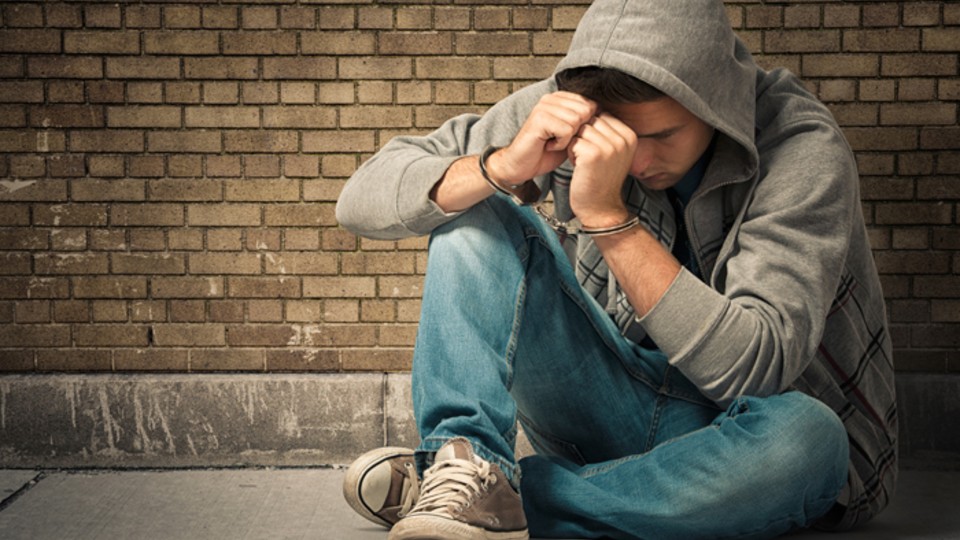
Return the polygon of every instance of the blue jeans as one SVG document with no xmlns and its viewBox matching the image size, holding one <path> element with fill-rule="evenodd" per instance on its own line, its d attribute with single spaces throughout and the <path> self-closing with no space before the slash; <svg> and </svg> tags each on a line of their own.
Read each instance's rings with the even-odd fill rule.
<svg viewBox="0 0 960 540">
<path fill-rule="evenodd" d="M 498 464 L 521 491 L 531 534 L 535 537 L 681 539 L 704 538 L 768 538 L 811 523 L 831 509 L 846 479 L 848 455 L 847 437 L 840 419 L 821 402 L 795 391 L 764 398 L 742 397 L 724 411 L 707 399 L 659 353 L 653 353 L 624 338 L 596 301 L 581 289 L 553 231 L 532 212 L 497 196 L 489 199 L 435 231 L 431 239 L 421 318 L 413 364 L 413 401 L 422 442 L 416 456 L 422 471 L 430 454 L 452 437 L 468 437 L 479 456 Z M 538 453 L 517 463 L 513 452 L 518 421 Z"/>
</svg>

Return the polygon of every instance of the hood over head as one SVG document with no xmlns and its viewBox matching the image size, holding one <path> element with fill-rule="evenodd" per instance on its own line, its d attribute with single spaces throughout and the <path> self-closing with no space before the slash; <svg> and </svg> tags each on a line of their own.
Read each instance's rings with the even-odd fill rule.
<svg viewBox="0 0 960 540">
<path fill-rule="evenodd" d="M 617 69 L 644 81 L 677 101 L 698 117 L 735 141 L 755 160 L 754 131 L 756 108 L 756 86 L 757 68 L 744 44 L 736 37 L 729 23 L 722 0 L 597 0 L 592 4 L 579 23 L 567 55 L 558 65 L 556 71 L 579 67 L 594 66 Z"/>
</svg>

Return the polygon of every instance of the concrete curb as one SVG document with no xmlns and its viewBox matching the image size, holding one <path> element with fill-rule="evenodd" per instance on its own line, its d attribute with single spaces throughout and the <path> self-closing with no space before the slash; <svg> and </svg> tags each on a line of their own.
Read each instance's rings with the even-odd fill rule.
<svg viewBox="0 0 960 540">
<path fill-rule="evenodd" d="M 156 375 L 83 375 L 17 375 L 0 377 L 0 467 L 16 468 L 51 467 L 191 467 L 259 465 L 282 466 L 313 466 L 348 463 L 361 451 L 387 444 L 414 445 L 417 441 L 409 397 L 409 374 L 282 374 L 226 375 L 186 374 Z"/>
<path fill-rule="evenodd" d="M 0 468 L 164 468 L 267 466 L 324 466 L 350 463 L 361 452 L 384 445 L 415 447 L 419 441 L 412 412 L 409 374 L 376 374 L 65 374 L 0 376 Z M 898 376 L 902 465 L 909 468 L 960 469 L 960 431 L 953 429 L 960 406 L 960 376 L 903 373 Z M 517 454 L 524 455 L 532 452 L 522 439 Z"/>
</svg>

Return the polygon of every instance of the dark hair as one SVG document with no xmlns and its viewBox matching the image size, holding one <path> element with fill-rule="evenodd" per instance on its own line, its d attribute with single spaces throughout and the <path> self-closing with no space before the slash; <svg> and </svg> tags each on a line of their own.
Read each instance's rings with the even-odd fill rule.
<svg viewBox="0 0 960 540">
<path fill-rule="evenodd" d="M 652 101 L 665 97 L 666 94 L 647 83 L 622 71 L 616 69 L 597 66 L 587 66 L 567 69 L 557 73 L 555 77 L 559 90 L 572 92 L 583 96 L 600 103 L 613 104 L 625 104 Z"/>
</svg>

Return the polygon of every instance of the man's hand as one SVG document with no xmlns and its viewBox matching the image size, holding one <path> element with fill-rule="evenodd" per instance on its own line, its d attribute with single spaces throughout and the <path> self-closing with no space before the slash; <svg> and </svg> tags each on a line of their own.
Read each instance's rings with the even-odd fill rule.
<svg viewBox="0 0 960 540">
<path fill-rule="evenodd" d="M 601 113 L 580 127 L 567 152 L 575 167 L 571 184 L 570 199 L 571 209 L 584 225 L 595 228 L 609 227 L 626 222 L 629 216 L 621 196 L 623 183 L 630 170 L 637 147 L 637 137 L 632 129 L 608 113 Z"/>
<path fill-rule="evenodd" d="M 492 177 L 505 185 L 517 185 L 555 169 L 567 159 L 569 146 L 583 125 L 596 115 L 598 108 L 596 103 L 578 94 L 560 91 L 543 96 L 533 109 L 518 133 L 509 145 L 488 158 L 487 167 Z"/>
</svg>

